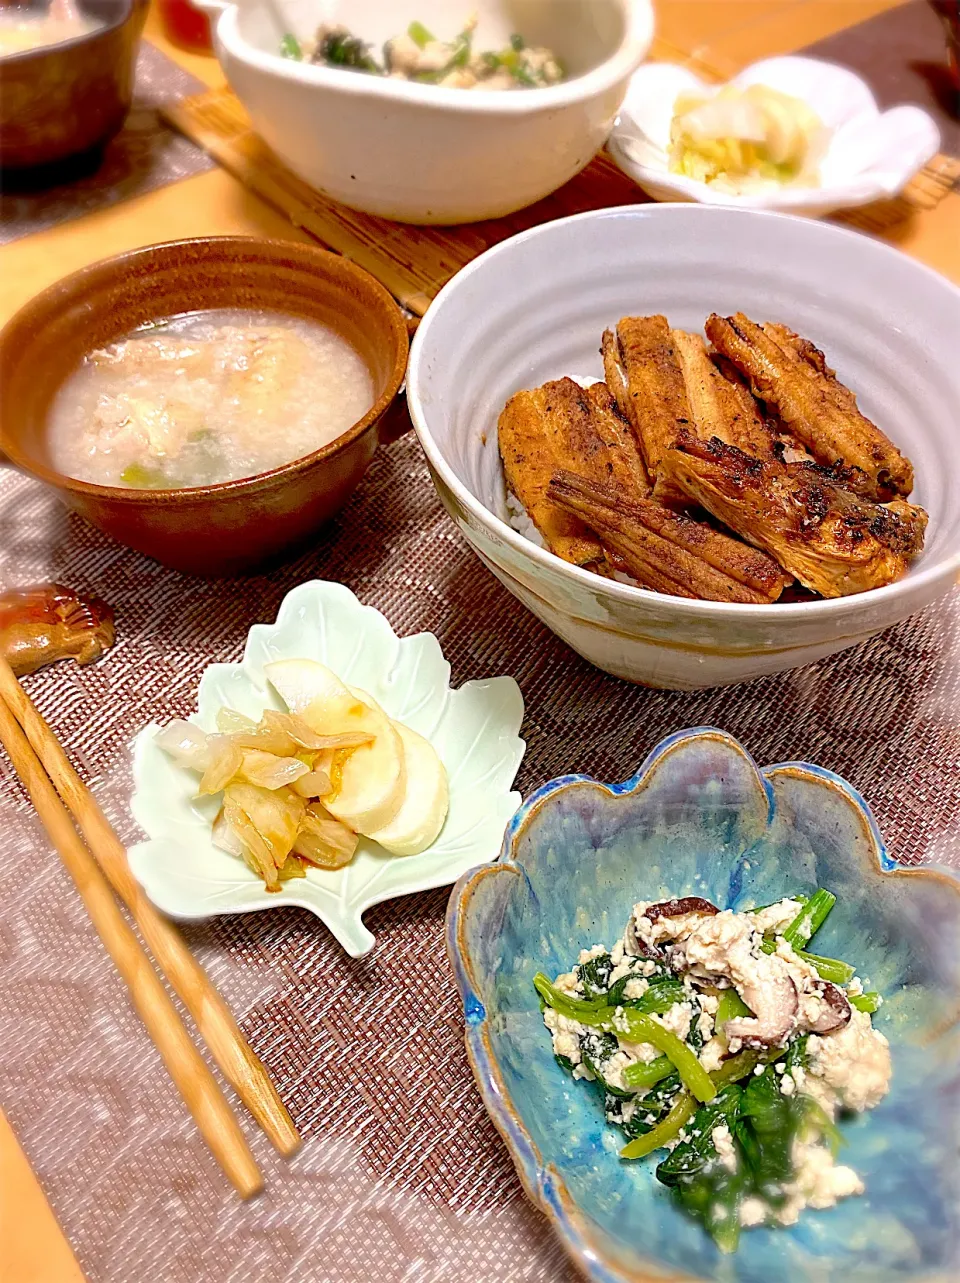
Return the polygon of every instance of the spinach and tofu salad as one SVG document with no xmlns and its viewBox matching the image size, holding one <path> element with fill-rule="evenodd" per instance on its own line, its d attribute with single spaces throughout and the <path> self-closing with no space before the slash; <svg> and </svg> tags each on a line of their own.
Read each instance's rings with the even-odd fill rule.
<svg viewBox="0 0 960 1283">
<path fill-rule="evenodd" d="M 837 1122 L 876 1106 L 889 1090 L 891 1063 L 888 1040 L 871 1025 L 882 997 L 864 989 L 851 964 L 812 953 L 806 948 L 836 902 L 834 894 L 822 888 L 809 897 L 797 896 L 748 912 L 722 910 L 698 896 L 635 904 L 622 939 L 609 950 L 601 945 L 582 951 L 573 969 L 551 981 L 541 972 L 534 982 L 560 1067 L 597 1090 L 607 1120 L 628 1137 L 620 1158 L 633 1161 L 662 1150 L 655 1174 L 689 1214 L 701 1221 L 723 1251 L 735 1251 L 743 1227 L 794 1225 L 804 1207 L 824 1208 L 865 1191 L 857 1172 L 837 1161 L 844 1140 Z"/>
<path fill-rule="evenodd" d="M 411 22 L 405 33 L 387 41 L 382 49 L 382 62 L 377 59 L 372 46 L 341 25 L 321 25 L 310 40 L 300 40 L 290 32 L 283 36 L 279 50 L 284 57 L 321 65 L 449 88 L 499 90 L 548 87 L 564 80 L 564 69 L 555 54 L 545 47 L 528 45 L 520 34 L 513 34 L 507 47 L 499 50 L 476 51 L 473 46 L 476 18 L 472 18 L 451 41 L 440 40 L 419 21 Z"/>
</svg>

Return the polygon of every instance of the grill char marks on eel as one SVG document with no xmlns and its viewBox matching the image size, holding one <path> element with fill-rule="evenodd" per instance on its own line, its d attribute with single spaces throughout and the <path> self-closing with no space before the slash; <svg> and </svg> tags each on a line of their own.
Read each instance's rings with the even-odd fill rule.
<svg viewBox="0 0 960 1283">
<path fill-rule="evenodd" d="M 616 332 L 604 331 L 601 348 L 607 384 L 614 396 L 621 411 L 634 430 L 650 475 L 656 480 L 662 455 L 674 444 L 678 431 L 691 428 L 693 417 L 681 367 L 667 319 L 662 314 L 643 317 L 624 317 L 617 323 Z"/>
<path fill-rule="evenodd" d="M 562 470 L 555 475 L 549 489 L 550 498 L 583 521 L 630 574 L 646 587 L 675 596 L 732 602 L 764 604 L 775 601 L 791 580 L 771 558 L 701 521 L 673 511 L 643 497 L 628 498 L 614 488 Z"/>
<path fill-rule="evenodd" d="M 605 561 L 599 541 L 576 515 L 556 504 L 546 493 L 553 474 L 568 468 L 615 486 L 629 496 L 646 497 L 651 485 L 631 429 L 622 418 L 608 389 L 602 383 L 585 390 L 568 377 L 532 389 L 517 392 L 507 403 L 498 420 L 498 441 L 508 488 L 521 502 L 552 552 L 574 565 L 598 566 Z"/>
<path fill-rule="evenodd" d="M 713 313 L 706 322 L 706 332 L 717 351 L 730 360 L 747 378 L 755 396 L 775 409 L 781 420 L 821 464 L 831 468 L 839 462 L 864 473 L 864 483 L 854 488 L 879 502 L 910 494 L 913 486 L 913 466 L 876 425 L 860 413 L 855 396 L 839 381 L 820 350 L 784 326 L 770 323 L 758 326 L 741 312 L 726 318 Z"/>
<path fill-rule="evenodd" d="M 849 595 L 895 582 L 905 571 L 910 560 L 921 550 L 927 517 L 924 511 L 898 499 L 886 507 L 861 498 L 827 480 L 822 469 L 806 465 L 757 460 L 716 440 L 706 443 L 687 433 L 662 460 L 661 472 L 667 485 L 683 490 L 690 499 L 744 539 L 771 554 L 806 587 L 828 598 Z"/>
<path fill-rule="evenodd" d="M 684 382 L 696 434 L 704 441 L 714 437 L 759 458 L 775 458 L 776 437 L 767 425 L 749 389 L 736 374 L 732 377 L 712 359 L 701 336 L 674 329 L 671 334 Z"/>
</svg>

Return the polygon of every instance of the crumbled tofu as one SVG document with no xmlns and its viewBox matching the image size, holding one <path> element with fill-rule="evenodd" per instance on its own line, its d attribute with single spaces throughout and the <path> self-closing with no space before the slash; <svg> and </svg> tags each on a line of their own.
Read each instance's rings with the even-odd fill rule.
<svg viewBox="0 0 960 1283">
<path fill-rule="evenodd" d="M 719 1124 L 712 1132 L 711 1139 L 719 1161 L 729 1171 L 735 1171 L 737 1167 L 737 1158 L 733 1140 L 729 1128 L 726 1124 Z"/>
<path fill-rule="evenodd" d="M 745 1228 L 750 1228 L 763 1224 L 770 1215 L 770 1207 L 761 1199 L 754 1196 L 749 1196 L 742 1201 L 739 1210 L 739 1216 L 740 1224 Z"/>
<path fill-rule="evenodd" d="M 883 1034 L 873 1029 L 869 1014 L 853 1008 L 850 1021 L 844 1028 L 823 1036 L 811 1035 L 808 1042 L 809 1078 L 818 1077 L 833 1091 L 843 1106 L 858 1112 L 875 1107 L 888 1091 L 892 1069 L 889 1045 Z"/>
<path fill-rule="evenodd" d="M 632 1043 L 620 1037 L 618 1039 L 621 1050 L 627 1053 L 633 1060 L 646 1064 L 650 1063 L 660 1056 L 661 1052 L 650 1043 Z"/>
<path fill-rule="evenodd" d="M 800 913 L 802 906 L 798 901 L 787 898 L 751 914 L 756 929 L 762 934 L 778 934 L 790 924 Z"/>
<path fill-rule="evenodd" d="M 590 948 L 581 950 L 579 954 L 578 961 L 580 965 L 586 964 L 595 958 L 604 955 L 607 951 L 602 944 L 596 944 Z"/>
<path fill-rule="evenodd" d="M 686 1040 L 689 1035 L 693 1011 L 692 1004 L 688 1002 L 677 1003 L 663 1014 L 655 1014 L 651 1017 L 682 1040 Z"/>
<path fill-rule="evenodd" d="M 561 991 L 575 997 L 581 996 L 582 992 L 582 988 L 574 972 L 569 972 L 558 975 L 554 982 L 554 986 Z"/>
<path fill-rule="evenodd" d="M 811 965 L 801 958 L 785 940 L 779 938 L 777 942 L 776 957 L 781 960 L 797 991 L 799 1004 L 798 1025 L 802 1030 L 807 1030 L 816 1023 L 823 1011 L 824 1002 L 820 990 L 820 975 Z"/>
<path fill-rule="evenodd" d="M 630 975 L 634 969 L 633 958 L 626 958 L 613 968 L 609 978 L 609 983 L 611 986 L 625 976 Z"/>
<path fill-rule="evenodd" d="M 632 1058 L 623 1051 L 619 1051 L 596 1067 L 606 1083 L 621 1090 L 627 1089 L 622 1076 L 624 1069 L 633 1062 Z"/>
<path fill-rule="evenodd" d="M 624 996 L 628 999 L 640 999 L 649 988 L 649 981 L 642 977 L 629 979 L 624 988 Z"/>
<path fill-rule="evenodd" d="M 836 1164 L 830 1149 L 820 1142 L 809 1143 L 797 1140 L 794 1144 L 793 1157 L 795 1174 L 792 1180 L 784 1185 L 785 1201 L 775 1216 L 782 1225 L 792 1225 L 798 1220 L 800 1212 L 807 1206 L 819 1209 L 831 1208 L 842 1198 L 864 1193 L 864 1184 L 851 1168 Z"/>
<path fill-rule="evenodd" d="M 582 1063 L 574 1065 L 573 1074 L 573 1079 L 583 1079 L 589 1081 L 594 1081 L 594 1076 L 589 1067 Z"/>
<path fill-rule="evenodd" d="M 794 1095 L 796 1091 L 796 1085 L 794 1079 L 791 1074 L 784 1073 L 780 1081 L 780 1090 L 783 1096 L 788 1097 Z"/>
<path fill-rule="evenodd" d="M 699 1059 L 702 1066 L 708 1073 L 716 1072 L 720 1067 L 728 1049 L 726 1039 L 720 1036 L 714 1036 L 705 1043 L 700 1052 Z"/>
<path fill-rule="evenodd" d="M 702 920 L 703 915 L 698 913 L 688 913 L 673 917 L 661 916 L 652 920 L 641 914 L 635 916 L 635 924 L 637 935 L 651 946 L 656 946 L 665 941 L 674 940 L 686 934 L 694 924 Z"/>
<path fill-rule="evenodd" d="M 579 1044 L 579 1035 L 586 1032 L 585 1027 L 578 1022 L 556 1011 L 548 1006 L 543 1013 L 544 1023 L 552 1034 L 554 1055 L 566 1057 L 573 1065 L 578 1065 L 581 1060 Z"/>
<path fill-rule="evenodd" d="M 619 965 L 623 960 L 625 951 L 623 939 L 617 941 L 611 950 L 611 959 L 615 967 Z"/>
</svg>

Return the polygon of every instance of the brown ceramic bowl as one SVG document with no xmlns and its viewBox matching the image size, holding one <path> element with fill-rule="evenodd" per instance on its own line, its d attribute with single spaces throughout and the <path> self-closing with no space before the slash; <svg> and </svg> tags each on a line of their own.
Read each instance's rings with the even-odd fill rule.
<svg viewBox="0 0 960 1283">
<path fill-rule="evenodd" d="M 408 424 L 401 402 L 394 406 L 407 367 L 408 335 L 404 317 L 391 295 L 370 275 L 338 255 L 304 244 L 236 237 L 194 239 L 151 246 L 99 262 L 58 282 L 25 305 L 0 333 L 0 448 L 22 469 L 55 487 L 66 504 L 118 541 L 181 571 L 208 576 L 234 573 L 267 562 L 304 543 L 346 502 L 365 472 L 380 440 L 391 439 Z M 142 490 L 92 484 L 67 477 L 54 468 L 48 453 L 46 428 L 50 406 L 62 384 L 92 349 L 118 339 L 146 323 L 191 312 L 218 308 L 249 308 L 313 319 L 333 327 L 363 356 L 372 376 L 378 399 L 368 413 L 341 437 L 310 455 L 255 477 L 190 489 Z"/>
<path fill-rule="evenodd" d="M 131 105 L 136 57 L 147 9 L 147 0 L 78 0 L 79 11 L 102 25 L 87 35 L 5 57 L 0 62 L 0 166 L 7 170 L 54 166 L 68 158 L 89 155 L 93 164 L 100 149 L 122 126 Z M 9 0 L 0 0 L 0 6 L 9 7 Z"/>
</svg>

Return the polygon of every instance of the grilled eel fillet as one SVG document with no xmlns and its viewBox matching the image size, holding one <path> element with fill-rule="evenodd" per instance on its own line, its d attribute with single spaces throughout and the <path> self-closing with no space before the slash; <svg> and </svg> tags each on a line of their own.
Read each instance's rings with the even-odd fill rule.
<svg viewBox="0 0 960 1283">
<path fill-rule="evenodd" d="M 706 443 L 687 433 L 661 461 L 661 474 L 668 485 L 682 489 L 687 496 L 744 539 L 769 553 L 806 587 L 828 598 L 849 595 L 892 583 L 904 573 L 909 561 L 922 549 L 927 513 L 899 499 L 885 507 L 861 498 L 830 482 L 831 473 L 813 465 L 758 460 L 716 440 Z"/>
<path fill-rule="evenodd" d="M 547 491 L 552 475 L 563 468 L 575 469 L 597 480 L 609 481 L 631 497 L 649 495 L 650 483 L 631 428 L 620 416 L 610 392 L 602 382 L 585 390 L 568 377 L 517 393 L 506 404 L 498 422 L 498 441 L 508 487 L 523 505 L 552 552 L 575 565 L 588 565 L 604 561 L 602 546 L 577 517 L 548 498 Z"/>
<path fill-rule="evenodd" d="M 913 484 L 913 467 L 879 428 L 859 411 L 854 394 L 840 383 L 820 350 L 785 327 L 770 323 L 757 325 L 740 312 L 731 317 L 709 316 L 705 330 L 717 351 L 728 358 L 748 379 L 754 395 L 773 407 L 792 433 L 811 451 L 817 461 L 829 467 L 839 462 L 864 472 L 865 485 L 856 487 L 869 497 L 881 501 L 910 494 Z"/>
<path fill-rule="evenodd" d="M 622 413 L 634 430 L 649 472 L 655 479 L 663 452 L 672 446 L 679 431 L 691 427 L 692 411 L 668 320 L 662 314 L 644 317 L 624 317 L 617 323 L 616 332 L 604 331 L 601 349 L 607 383 Z"/>
<path fill-rule="evenodd" d="M 696 433 L 703 441 L 714 437 L 759 458 L 775 458 L 776 437 L 767 425 L 752 394 L 737 372 L 711 359 L 701 335 L 673 329 L 671 335 L 683 377 Z"/>
<path fill-rule="evenodd" d="M 611 567 L 623 567 L 644 586 L 670 595 L 720 601 L 764 604 L 776 600 L 791 580 L 771 558 L 705 523 L 667 509 L 645 497 L 626 498 L 615 487 L 561 470 L 552 479 L 548 495 L 590 527 L 603 540 Z"/>
</svg>

